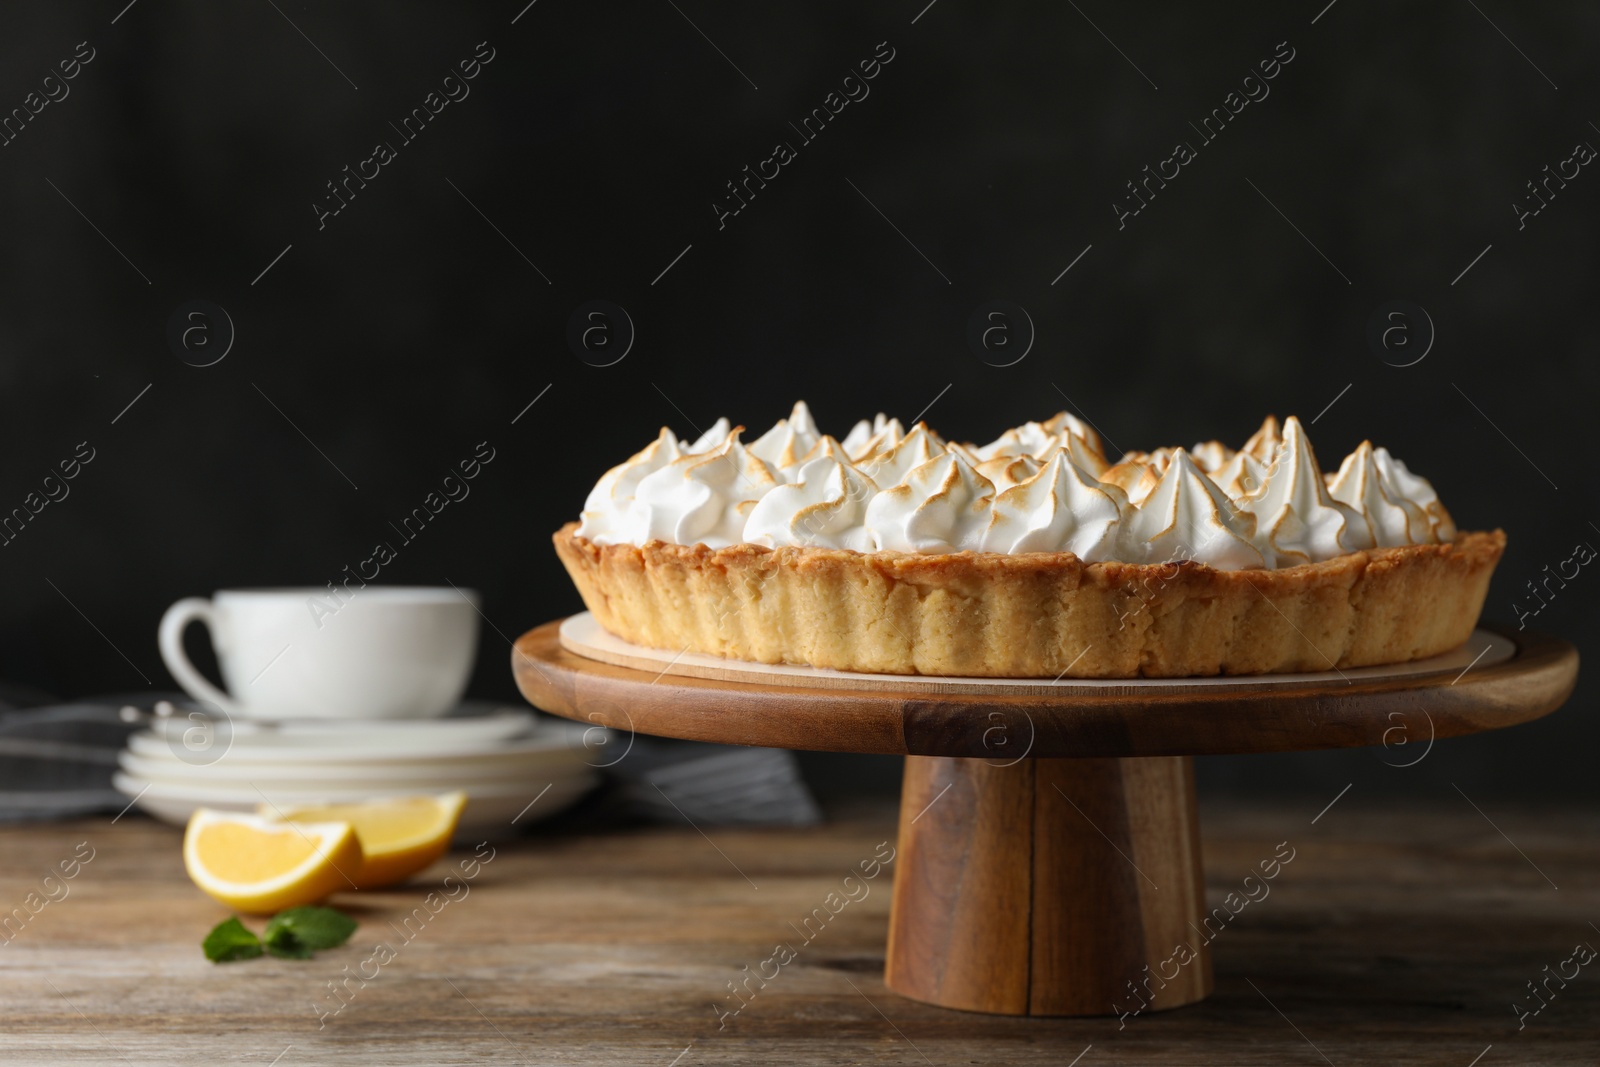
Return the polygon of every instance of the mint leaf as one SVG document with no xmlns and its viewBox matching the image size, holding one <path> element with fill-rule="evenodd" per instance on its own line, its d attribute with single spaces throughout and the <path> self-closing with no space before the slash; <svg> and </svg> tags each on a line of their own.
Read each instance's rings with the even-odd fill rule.
<svg viewBox="0 0 1600 1067">
<path fill-rule="evenodd" d="M 234 916 L 219 924 L 204 938 L 203 947 L 206 957 L 215 963 L 260 957 L 266 952 L 278 958 L 309 959 L 315 950 L 335 947 L 345 942 L 359 925 L 354 920 L 333 909 L 309 906 L 288 909 L 279 913 L 270 920 L 262 937 L 258 938 Z"/>
<path fill-rule="evenodd" d="M 213 928 L 202 943 L 205 956 L 213 962 L 225 962 L 258 957 L 263 954 L 262 944 L 255 934 L 245 928 L 237 917 L 231 917 Z"/>
<path fill-rule="evenodd" d="M 357 922 L 334 909 L 312 906 L 290 908 L 275 915 L 266 927 L 264 938 L 268 952 L 289 958 L 308 958 L 312 951 L 335 947 L 344 943 L 358 927 Z"/>
<path fill-rule="evenodd" d="M 266 950 L 275 957 L 291 959 L 310 959 L 313 955 L 311 948 L 303 943 L 291 932 L 286 928 L 279 928 L 278 930 L 269 932 L 264 942 Z"/>
</svg>

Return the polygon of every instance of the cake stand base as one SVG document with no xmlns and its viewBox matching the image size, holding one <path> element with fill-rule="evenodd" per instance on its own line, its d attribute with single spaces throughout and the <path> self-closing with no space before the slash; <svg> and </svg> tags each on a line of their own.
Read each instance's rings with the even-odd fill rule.
<svg viewBox="0 0 1600 1067">
<path fill-rule="evenodd" d="M 1203 999 L 1212 988 L 1212 964 L 1201 930 L 1205 915 L 1204 888 L 1191 758 L 1027 759 L 1010 764 L 975 759 L 911 756 L 906 761 L 885 981 L 902 996 L 950 1008 L 1010 1015 L 1098 1015 L 1176 1007 Z M 1173 960 L 1178 945 L 1190 946 L 1184 964 Z"/>
</svg>

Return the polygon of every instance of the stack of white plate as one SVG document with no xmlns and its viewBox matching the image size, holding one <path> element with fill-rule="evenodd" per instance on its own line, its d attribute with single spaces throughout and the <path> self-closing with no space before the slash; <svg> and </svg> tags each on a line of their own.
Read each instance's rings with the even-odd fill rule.
<svg viewBox="0 0 1600 1067">
<path fill-rule="evenodd" d="M 410 794 L 464 791 L 469 795 L 457 837 L 475 839 L 507 836 L 574 803 L 600 780 L 591 762 L 596 728 L 536 716 L 522 709 L 467 704 L 446 718 L 428 720 L 244 722 L 226 723 L 177 713 L 131 735 L 113 783 L 150 815 L 182 825 L 196 807 L 246 811 L 315 803 L 355 801 Z"/>
</svg>

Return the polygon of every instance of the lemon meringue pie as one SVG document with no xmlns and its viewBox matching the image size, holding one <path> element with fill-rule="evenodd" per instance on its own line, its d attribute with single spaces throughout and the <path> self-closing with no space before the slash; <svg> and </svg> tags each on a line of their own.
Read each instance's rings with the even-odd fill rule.
<svg viewBox="0 0 1600 1067">
<path fill-rule="evenodd" d="M 882 673 L 996 677 L 1168 677 L 1326 670 L 1406 661 L 1447 651 L 1465 641 L 1476 624 L 1505 534 L 1458 532 L 1431 485 L 1384 450 L 1365 442 L 1325 475 L 1299 420 L 1270 418 L 1237 452 L 1216 441 L 1108 457 L 1094 428 L 1067 413 L 1020 425 L 982 446 L 945 440 L 921 422 L 908 429 L 884 415 L 858 422 L 841 440 L 821 433 L 803 401 L 785 419 L 747 444 L 743 429 L 723 419 L 689 443 L 663 428 L 654 442 L 604 475 L 590 493 L 580 519 L 555 534 L 555 547 L 589 609 L 606 630 L 636 644 L 758 661 Z"/>
</svg>

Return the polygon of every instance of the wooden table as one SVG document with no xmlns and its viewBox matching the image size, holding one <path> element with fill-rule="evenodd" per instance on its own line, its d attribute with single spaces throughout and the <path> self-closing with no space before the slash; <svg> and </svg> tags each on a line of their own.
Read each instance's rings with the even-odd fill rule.
<svg viewBox="0 0 1600 1067">
<path fill-rule="evenodd" d="M 1259 902 L 1246 905 L 1214 938 L 1216 992 L 1202 1004 L 1127 1018 L 1039 1019 L 953 1012 L 897 997 L 882 986 L 892 864 L 805 941 L 795 928 L 895 833 L 896 808 L 882 804 L 814 831 L 548 830 L 500 847 L 465 897 L 444 907 L 319 1031 L 317 1011 L 330 1009 L 326 983 L 356 969 L 422 899 L 465 854 L 453 855 L 407 889 L 334 899 L 364 923 L 349 945 L 306 962 L 264 959 L 217 966 L 203 960 L 198 941 L 226 913 L 188 883 L 181 866 L 178 831 L 137 816 L 0 830 L 0 906 L 13 909 L 85 840 L 95 857 L 0 949 L 0 1063 L 271 1064 L 677 1064 L 1029 1064 L 1092 1067 L 1104 1064 L 1474 1064 L 1593 1064 L 1600 1060 L 1600 959 L 1586 968 L 1520 1031 L 1510 1005 L 1583 940 L 1600 947 L 1600 812 L 1515 808 L 1474 795 L 1483 815 L 1456 794 L 1365 809 L 1352 794 L 1317 816 L 1339 784 L 1324 797 L 1241 806 L 1202 802 L 1207 904 L 1214 907 L 1285 840 L 1296 852 Z M 720 1029 L 715 1011 L 739 1007 L 726 985 L 761 967 L 782 940 L 799 952 Z M 1108 846 L 1104 863 L 1124 863 Z"/>
</svg>

